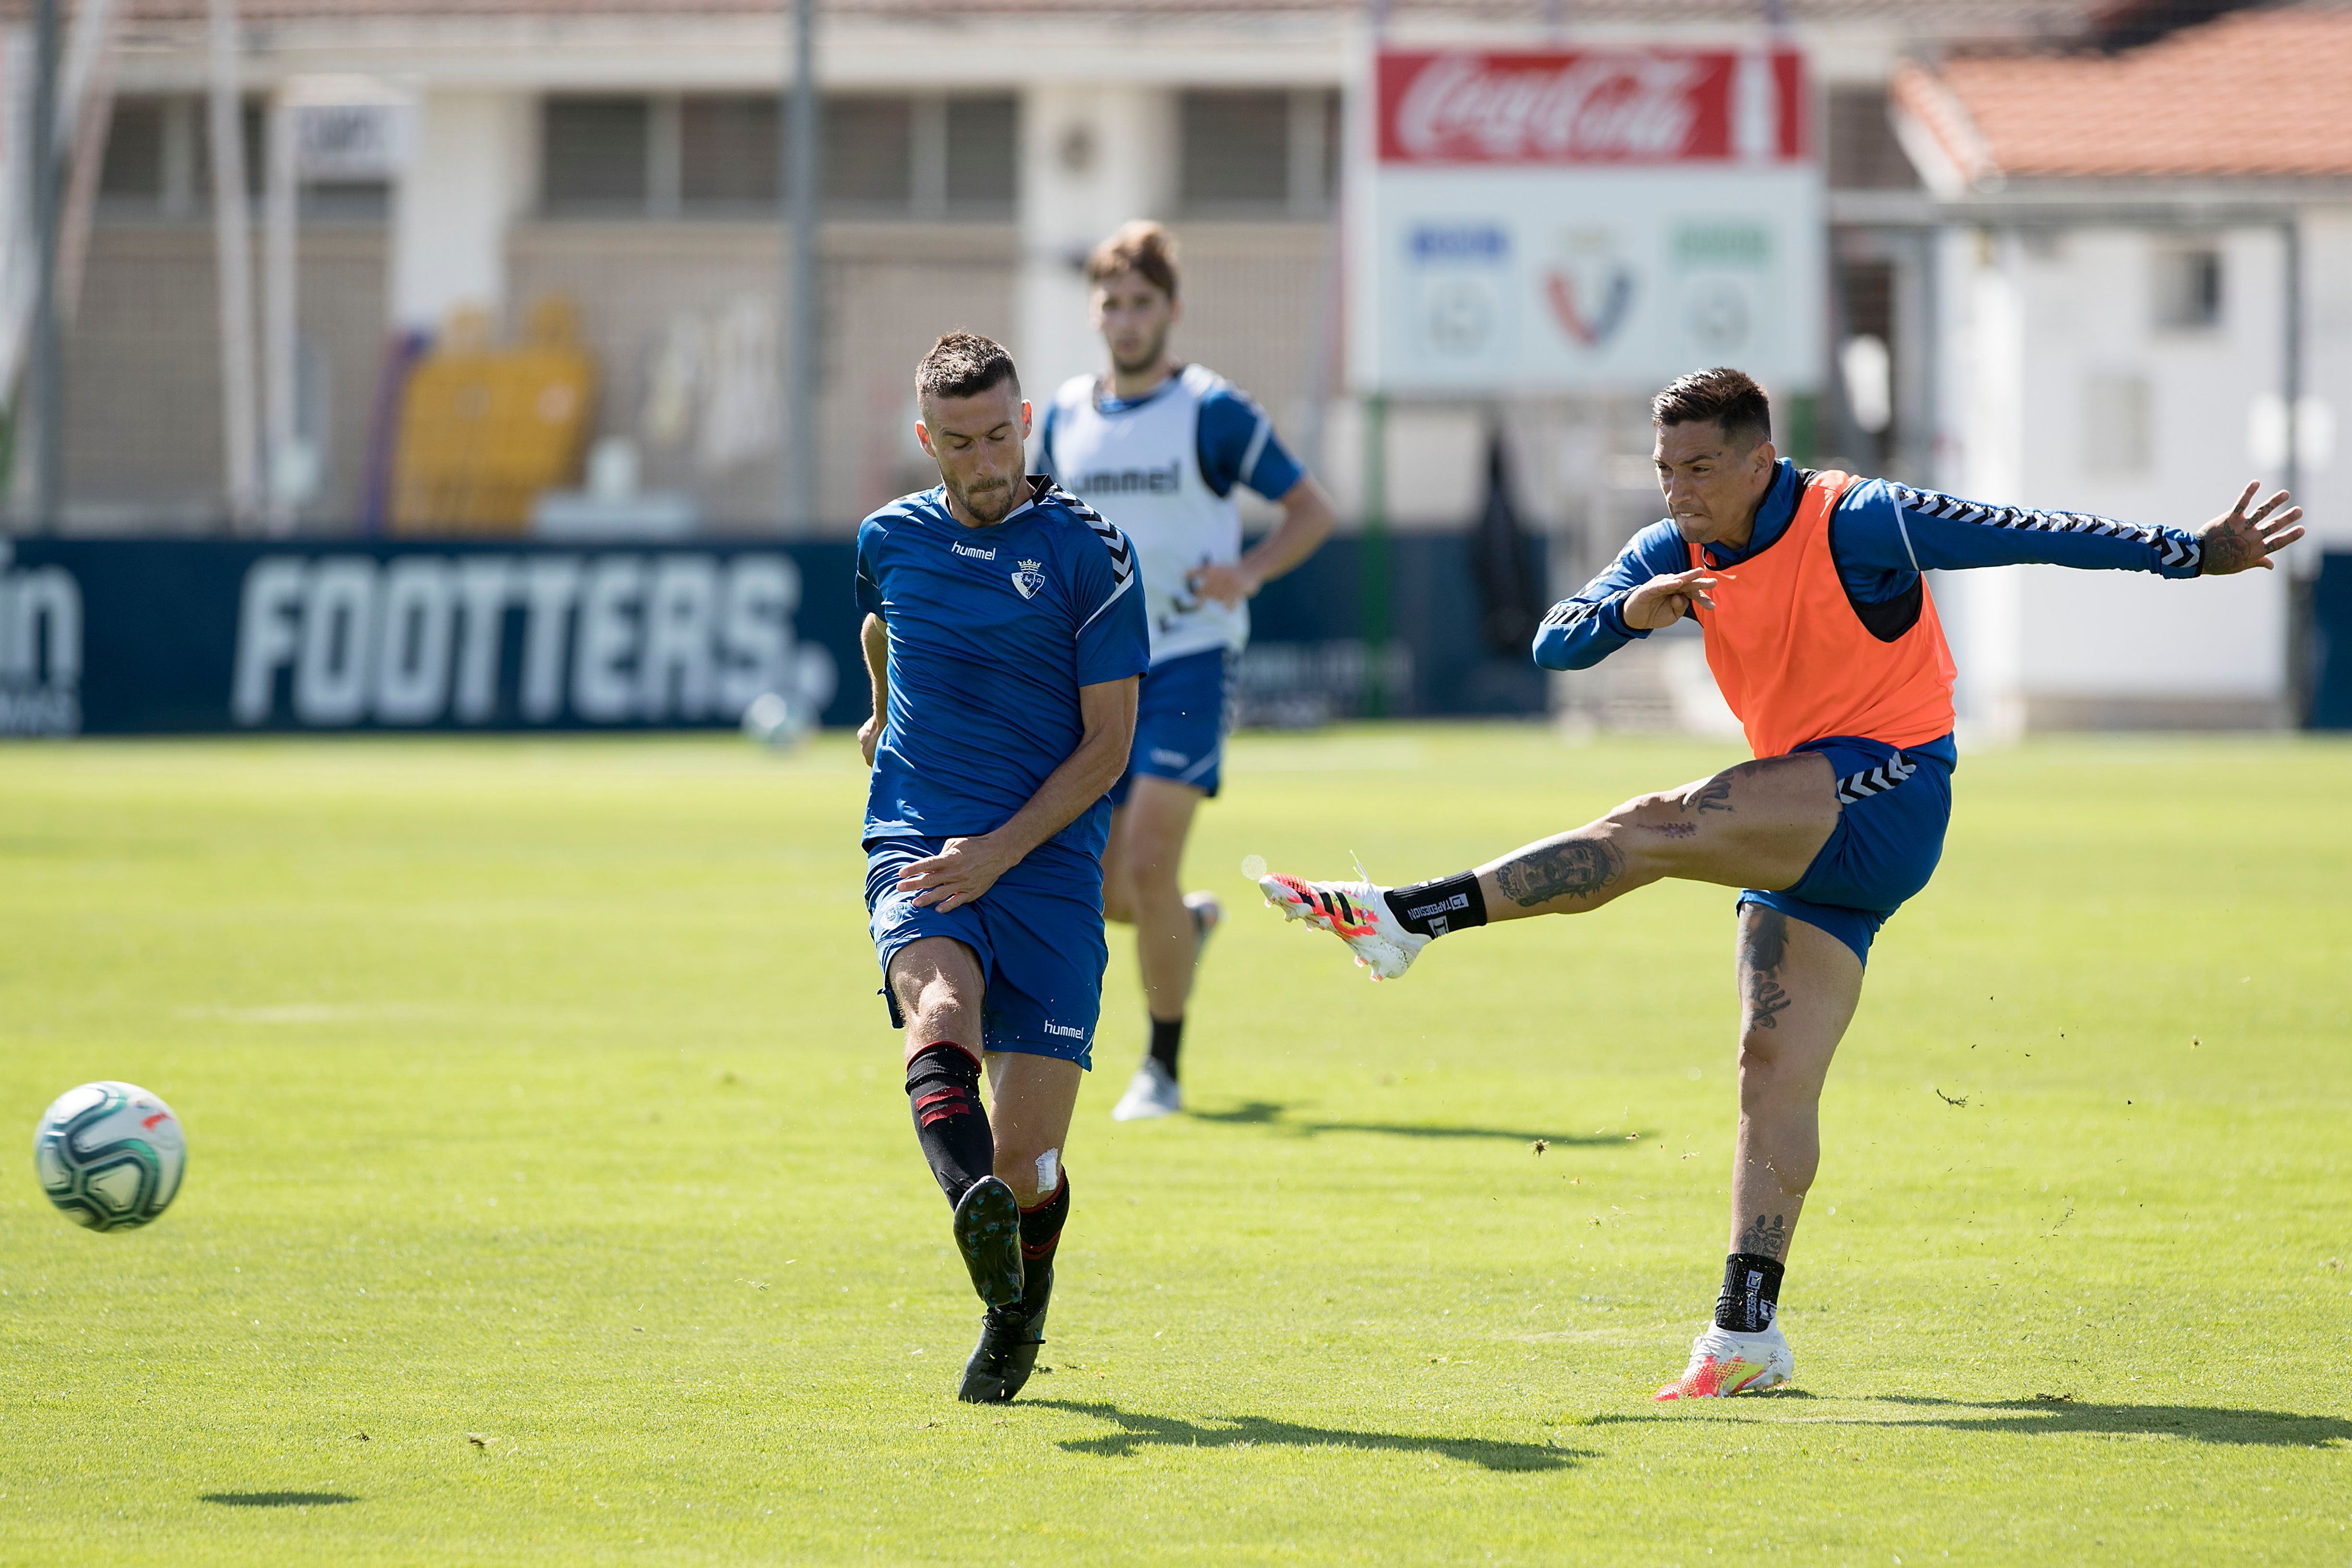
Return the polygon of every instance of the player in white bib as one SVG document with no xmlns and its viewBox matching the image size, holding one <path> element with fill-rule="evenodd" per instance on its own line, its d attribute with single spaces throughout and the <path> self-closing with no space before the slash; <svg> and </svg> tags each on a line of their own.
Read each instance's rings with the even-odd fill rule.
<svg viewBox="0 0 2352 1568">
<path fill-rule="evenodd" d="M 1168 1115 L 1182 1108 L 1177 1070 L 1185 1011 L 1201 948 L 1223 915 L 1213 894 L 1181 891 L 1181 855 L 1197 803 L 1217 793 L 1235 670 L 1249 631 L 1248 601 L 1265 582 L 1293 570 L 1319 546 L 1336 522 L 1328 497 L 1282 444 L 1266 416 L 1245 395 L 1210 371 L 1172 359 L 1169 334 L 1181 315 L 1174 240 L 1159 224 L 1130 222 L 1095 250 L 1087 265 L 1094 322 L 1110 352 L 1110 374 L 1073 378 L 1056 392 L 1044 420 L 1037 465 L 1124 531 L 1137 551 L 1150 625 L 1151 667 L 1142 679 L 1130 767 L 1110 795 L 1115 808 L 1104 864 L 1104 910 L 1110 920 L 1133 924 L 1150 1028 L 1150 1051 L 1112 1114 L 1120 1121 Z M 1233 487 L 1240 484 L 1282 507 L 1282 523 L 1246 554 Z"/>
</svg>

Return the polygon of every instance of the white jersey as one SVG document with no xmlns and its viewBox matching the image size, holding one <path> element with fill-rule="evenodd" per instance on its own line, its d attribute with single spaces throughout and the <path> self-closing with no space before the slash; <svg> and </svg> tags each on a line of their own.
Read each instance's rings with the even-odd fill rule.
<svg viewBox="0 0 2352 1568">
<path fill-rule="evenodd" d="M 1153 664 L 1220 647 L 1238 651 L 1247 643 L 1248 607 L 1196 597 L 1188 587 L 1188 574 L 1204 564 L 1237 562 L 1241 555 L 1241 520 L 1234 499 L 1216 493 L 1200 470 L 1200 414 L 1204 399 L 1229 389 L 1223 379 L 1199 365 L 1187 365 L 1165 386 L 1142 402 L 1107 413 L 1097 405 L 1097 378 L 1074 377 L 1057 392 L 1053 411 L 1052 461 L 1056 481 L 1113 523 L 1132 540 L 1140 567 Z M 1263 415 L 1240 472 L 1249 474 L 1273 431 Z"/>
</svg>

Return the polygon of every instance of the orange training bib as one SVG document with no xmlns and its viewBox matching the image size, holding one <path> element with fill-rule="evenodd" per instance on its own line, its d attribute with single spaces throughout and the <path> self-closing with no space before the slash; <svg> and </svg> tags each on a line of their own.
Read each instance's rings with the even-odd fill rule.
<svg viewBox="0 0 2352 1568">
<path fill-rule="evenodd" d="M 1827 470 L 1810 476 L 1787 532 L 1767 548 L 1732 568 L 1715 571 L 1714 610 L 1695 606 L 1710 669 L 1758 758 L 1783 755 L 1810 741 L 1839 735 L 1866 737 L 1899 747 L 1925 743 L 1953 729 L 1956 669 L 1923 577 L 1918 619 L 1894 641 L 1882 641 L 1864 624 L 1838 574 L 1830 546 L 1830 517 L 1853 476 Z M 1706 566 L 1702 546 L 1688 546 L 1693 567 Z"/>
</svg>

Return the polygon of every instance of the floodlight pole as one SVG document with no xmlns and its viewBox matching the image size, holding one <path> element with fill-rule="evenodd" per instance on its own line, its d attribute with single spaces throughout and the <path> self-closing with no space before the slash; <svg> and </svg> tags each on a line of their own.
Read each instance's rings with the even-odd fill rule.
<svg viewBox="0 0 2352 1568">
<path fill-rule="evenodd" d="M 55 528 L 61 498 L 62 432 L 62 340 L 56 298 L 59 201 L 57 120 L 59 57 L 58 0 L 38 0 L 37 14 L 37 58 L 32 133 L 32 215 L 37 250 L 26 412 L 33 425 L 32 526 Z"/>
<path fill-rule="evenodd" d="M 783 113 L 783 224 L 788 252 L 786 290 L 789 322 L 783 392 L 783 520 L 790 532 L 805 535 L 815 528 L 819 507 L 821 337 L 819 233 L 820 115 L 814 67 L 814 0 L 793 0 L 793 74 Z"/>
<path fill-rule="evenodd" d="M 222 381 L 222 413 L 227 512 L 234 528 L 249 525 L 258 502 L 255 347 L 251 281 L 252 261 L 238 69 L 238 28 L 235 0 L 208 0 L 210 57 L 209 127 Z"/>
</svg>

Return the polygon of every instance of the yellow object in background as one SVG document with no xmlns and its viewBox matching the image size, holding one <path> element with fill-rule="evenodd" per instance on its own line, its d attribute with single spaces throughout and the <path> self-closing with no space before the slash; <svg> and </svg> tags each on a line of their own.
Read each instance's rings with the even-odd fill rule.
<svg viewBox="0 0 2352 1568">
<path fill-rule="evenodd" d="M 504 350 L 492 348 L 488 317 L 477 310 L 455 314 L 433 350 L 415 366 L 404 392 L 391 508 L 392 529 L 399 534 L 520 533 L 541 492 L 577 486 L 597 392 L 595 363 L 578 343 L 576 314 L 569 300 L 551 296 L 533 304 L 523 346 Z"/>
</svg>

